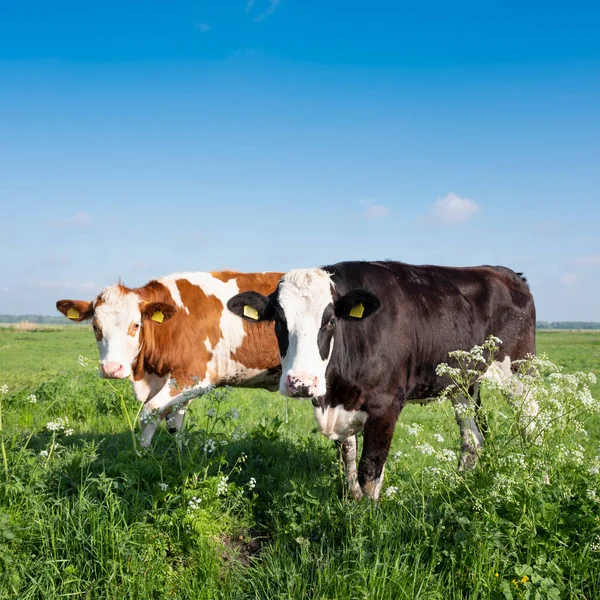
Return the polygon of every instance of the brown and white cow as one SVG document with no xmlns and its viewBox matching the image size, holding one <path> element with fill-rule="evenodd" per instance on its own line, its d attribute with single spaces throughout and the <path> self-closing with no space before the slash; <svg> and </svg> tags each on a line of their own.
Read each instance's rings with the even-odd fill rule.
<svg viewBox="0 0 600 600">
<path fill-rule="evenodd" d="M 231 385 L 277 390 L 280 372 L 280 360 L 272 323 L 262 323 L 253 327 L 226 309 L 228 300 L 240 292 L 255 290 L 267 296 L 277 287 L 282 273 L 241 273 L 225 271 L 178 273 L 151 281 L 142 287 L 129 288 L 119 283 L 105 288 L 94 301 L 60 300 L 56 305 L 58 310 L 74 321 L 91 320 L 100 355 L 100 372 L 106 378 L 130 378 L 136 398 L 145 405 L 140 420 L 147 423 L 141 435 L 141 446 L 149 446 L 160 421 L 174 409 L 168 420 L 169 426 L 179 431 L 189 401 L 216 386 Z M 178 385 L 168 385 L 173 378 Z M 152 418 L 158 413 L 160 419 Z"/>
</svg>

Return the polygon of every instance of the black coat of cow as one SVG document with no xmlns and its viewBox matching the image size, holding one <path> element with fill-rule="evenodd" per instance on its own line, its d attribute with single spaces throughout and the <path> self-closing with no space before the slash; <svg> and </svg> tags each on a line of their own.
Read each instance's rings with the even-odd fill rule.
<svg viewBox="0 0 600 600">
<path fill-rule="evenodd" d="M 368 414 L 364 424 L 364 448 L 358 471 L 358 482 L 362 491 L 355 490 L 355 495 L 378 496 L 384 467 L 399 413 L 407 401 L 426 400 L 438 394 L 449 382 L 436 374 L 436 365 L 448 361 L 448 352 L 459 349 L 468 350 L 483 343 L 490 334 L 500 338 L 502 345 L 495 359 L 502 362 L 507 356 L 513 361 L 535 353 L 535 309 L 533 299 L 524 276 L 504 267 L 488 266 L 457 268 L 425 265 L 421 267 L 387 260 L 383 262 L 346 262 L 322 267 L 332 281 L 332 304 L 327 309 L 337 317 L 333 334 L 333 346 L 326 372 L 327 393 L 313 401 L 321 411 L 340 405 L 347 411 L 362 411 Z M 240 305 L 247 301 L 257 308 L 261 318 L 278 320 L 281 339 L 286 317 L 278 303 L 278 296 L 285 277 L 268 300 L 268 305 L 247 294 L 231 299 L 229 308 L 241 315 Z M 365 309 L 363 318 L 355 319 L 348 314 L 354 299 L 359 297 Z"/>
</svg>

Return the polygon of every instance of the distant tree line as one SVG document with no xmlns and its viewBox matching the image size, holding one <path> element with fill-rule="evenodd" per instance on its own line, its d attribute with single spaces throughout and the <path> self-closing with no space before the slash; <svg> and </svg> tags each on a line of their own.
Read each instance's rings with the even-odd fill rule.
<svg viewBox="0 0 600 600">
<path fill-rule="evenodd" d="M 25 321 L 40 324 L 74 324 L 74 322 L 61 315 L 52 316 L 42 315 L 0 315 L 0 323 L 17 323 Z M 552 329 L 577 329 L 600 330 L 600 322 L 563 321 L 559 322 L 537 321 L 536 324 L 537 329 L 541 329 L 545 330 Z"/>
<path fill-rule="evenodd" d="M 600 330 L 600 322 L 583 322 L 575 321 L 557 322 L 537 321 L 536 324 L 537 329 L 579 329 Z"/>
<path fill-rule="evenodd" d="M 73 324 L 73 322 L 62 315 L 51 316 L 37 315 L 0 315 L 0 323 L 18 323 L 26 321 L 37 324 Z"/>
</svg>

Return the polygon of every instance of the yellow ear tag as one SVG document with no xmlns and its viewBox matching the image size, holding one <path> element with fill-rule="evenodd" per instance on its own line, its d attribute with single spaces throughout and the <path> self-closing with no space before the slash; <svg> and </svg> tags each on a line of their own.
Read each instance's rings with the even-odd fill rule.
<svg viewBox="0 0 600 600">
<path fill-rule="evenodd" d="M 362 303 L 359 303 L 359 304 L 355 306 L 350 310 L 349 314 L 350 316 L 358 319 L 362 318 L 364 311 L 364 307 Z"/>
<path fill-rule="evenodd" d="M 162 311 L 158 310 L 152 315 L 151 319 L 159 323 L 162 323 L 164 319 L 164 315 Z"/>
<path fill-rule="evenodd" d="M 257 310 L 253 307 L 249 305 L 245 305 L 243 310 L 243 314 L 244 316 L 254 320 L 259 320 L 259 315 Z"/>
<path fill-rule="evenodd" d="M 69 308 L 66 314 L 67 318 L 72 319 L 79 319 L 80 315 L 80 314 L 79 310 L 73 307 Z"/>
</svg>

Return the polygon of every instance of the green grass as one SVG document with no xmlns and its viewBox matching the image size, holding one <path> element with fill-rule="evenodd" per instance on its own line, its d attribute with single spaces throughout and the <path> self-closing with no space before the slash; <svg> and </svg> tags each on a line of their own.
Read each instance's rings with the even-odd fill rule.
<svg viewBox="0 0 600 600">
<path fill-rule="evenodd" d="M 161 427 L 149 452 L 141 452 L 129 430 L 125 410 L 133 420 L 139 408 L 127 382 L 108 382 L 78 365 L 77 356 L 98 357 L 93 337 L 86 327 L 20 333 L 0 327 L 0 384 L 9 385 L 9 394 L 2 396 L 3 441 L 7 458 L 8 479 L 0 465 L 0 598 L 372 598 L 381 599 L 526 598 L 600 598 L 599 506 L 585 494 L 597 476 L 577 477 L 572 471 L 556 471 L 549 486 L 535 486 L 525 477 L 522 494 L 512 504 L 492 495 L 494 466 L 484 455 L 481 466 L 451 487 L 434 486 L 430 469 L 437 459 L 417 452 L 405 425 L 417 422 L 424 429 L 420 441 L 457 452 L 460 442 L 450 406 L 407 407 L 402 413 L 389 460 L 386 483 L 399 491 L 376 507 L 366 502 L 357 504 L 346 497 L 336 448 L 315 430 L 310 402 L 289 401 L 289 423 L 283 397 L 263 391 L 235 390 L 220 402 L 218 395 L 194 401 L 181 453 L 173 438 Z M 567 371 L 597 371 L 600 363 L 600 333 L 543 332 L 538 335 L 538 352 L 546 352 Z M 584 444 L 589 458 L 597 453 L 599 435 L 592 416 Z M 48 431 L 46 423 L 66 416 L 75 434 Z M 502 420 L 492 418 L 490 447 L 503 440 Z M 209 407 L 218 408 L 220 419 L 206 417 Z M 226 494 L 218 494 L 223 475 L 228 477 Z M 209 438 L 218 446 L 214 453 L 204 450 Z M 433 442 L 433 432 L 443 435 L 444 442 Z M 231 419 L 230 408 L 239 410 L 239 419 Z M 592 389 L 597 398 L 600 394 L 598 383 Z"/>
</svg>

